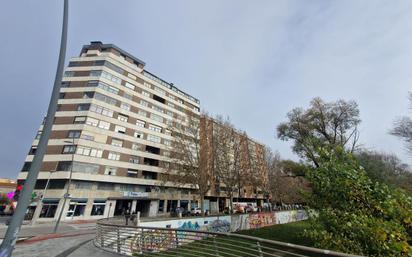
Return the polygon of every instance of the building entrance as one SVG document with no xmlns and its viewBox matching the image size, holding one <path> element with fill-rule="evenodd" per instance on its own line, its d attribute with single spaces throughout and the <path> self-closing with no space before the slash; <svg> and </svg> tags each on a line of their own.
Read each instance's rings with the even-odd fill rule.
<svg viewBox="0 0 412 257">
<path fill-rule="evenodd" d="M 132 210 L 131 211 L 132 204 L 132 200 L 116 200 L 115 208 L 114 212 L 114 216 L 117 216 L 124 215 L 127 209 L 130 213 Z"/>
<path fill-rule="evenodd" d="M 140 216 L 143 217 L 147 217 L 149 216 L 150 204 L 150 200 L 137 200 L 135 213 L 140 212 Z"/>
</svg>

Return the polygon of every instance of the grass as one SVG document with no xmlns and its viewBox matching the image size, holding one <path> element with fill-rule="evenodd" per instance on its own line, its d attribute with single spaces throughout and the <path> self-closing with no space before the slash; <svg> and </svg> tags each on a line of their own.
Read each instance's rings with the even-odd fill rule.
<svg viewBox="0 0 412 257">
<path fill-rule="evenodd" d="M 309 227 L 308 221 L 302 221 L 286 224 L 269 226 L 264 228 L 244 231 L 239 232 L 239 234 L 247 235 L 266 239 L 279 241 L 308 246 L 313 246 L 312 242 L 302 235 L 304 229 Z M 179 256 L 183 257 L 214 256 L 215 253 L 214 242 L 212 238 L 208 238 L 201 240 L 192 242 L 177 249 L 171 249 L 165 252 L 151 253 L 146 253 L 142 256 Z M 224 253 L 220 253 L 219 256 L 224 257 L 251 256 L 257 256 L 257 248 L 256 244 L 245 239 L 229 237 L 230 238 L 218 236 L 215 241 L 218 242 L 218 246 L 227 247 Z M 277 256 L 291 256 L 288 254 L 280 254 Z M 265 242 L 261 246 L 266 247 Z M 269 255 L 263 254 L 264 257 Z M 136 254 L 135 256 L 140 256 Z"/>
<path fill-rule="evenodd" d="M 310 227 L 308 221 L 300 221 L 286 224 L 282 224 L 270 226 L 259 229 L 250 230 L 246 230 L 238 232 L 240 234 L 246 235 L 272 240 L 302 245 L 313 247 L 313 242 L 306 238 L 302 235 L 304 230 Z"/>
</svg>

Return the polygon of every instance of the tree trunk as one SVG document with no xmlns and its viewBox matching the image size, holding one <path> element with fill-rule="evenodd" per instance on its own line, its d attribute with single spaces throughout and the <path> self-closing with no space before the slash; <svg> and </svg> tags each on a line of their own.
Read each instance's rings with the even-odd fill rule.
<svg viewBox="0 0 412 257">
<path fill-rule="evenodd" d="M 205 216 L 204 201 L 204 194 L 201 194 L 200 198 L 201 212 L 201 216 Z"/>
<path fill-rule="evenodd" d="M 229 205 L 230 214 L 233 214 L 233 193 L 231 193 L 230 196 L 230 207 Z"/>
</svg>

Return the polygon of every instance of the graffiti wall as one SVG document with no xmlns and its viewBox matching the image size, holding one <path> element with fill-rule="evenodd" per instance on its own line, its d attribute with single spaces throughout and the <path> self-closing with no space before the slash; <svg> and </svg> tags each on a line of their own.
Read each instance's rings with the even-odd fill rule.
<svg viewBox="0 0 412 257">
<path fill-rule="evenodd" d="M 141 226 L 148 227 L 175 228 L 193 230 L 207 231 L 212 232 L 230 232 L 231 230 L 230 226 L 231 222 L 231 217 L 228 215 L 224 216 L 217 216 L 205 217 L 191 218 L 172 220 L 159 221 L 149 222 L 145 222 L 141 223 Z"/>
<path fill-rule="evenodd" d="M 145 222 L 141 223 L 141 226 L 148 227 L 171 228 L 216 232 L 234 232 L 242 230 L 262 228 L 263 227 L 278 224 L 283 224 L 307 219 L 307 213 L 303 210 L 293 210 L 289 211 L 284 211 L 268 213 L 257 213 L 233 215 L 202 217 L 186 218 L 180 219 L 159 221 Z"/>
<path fill-rule="evenodd" d="M 305 211 L 303 210 L 293 210 L 289 211 L 285 211 L 277 212 L 275 214 L 276 220 L 276 224 L 283 224 L 298 221 L 307 219 L 308 217 Z"/>
</svg>

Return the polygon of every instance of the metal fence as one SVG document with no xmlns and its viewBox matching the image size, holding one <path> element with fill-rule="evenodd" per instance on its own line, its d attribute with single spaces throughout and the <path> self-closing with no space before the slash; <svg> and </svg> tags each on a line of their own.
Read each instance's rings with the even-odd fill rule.
<svg viewBox="0 0 412 257">
<path fill-rule="evenodd" d="M 107 221 L 103 220 L 97 223 L 97 232 L 94 242 L 96 246 L 105 250 L 127 256 L 167 256 L 192 257 L 211 256 L 222 257 L 255 256 L 263 257 L 270 256 L 325 256 L 354 257 L 357 255 L 352 255 L 286 243 L 232 233 L 223 233 L 200 231 L 165 228 L 141 227 L 109 224 Z"/>
</svg>

